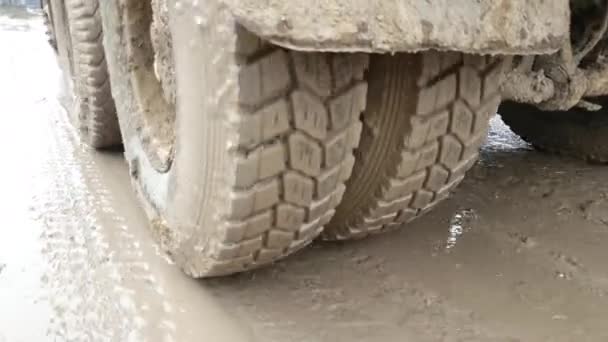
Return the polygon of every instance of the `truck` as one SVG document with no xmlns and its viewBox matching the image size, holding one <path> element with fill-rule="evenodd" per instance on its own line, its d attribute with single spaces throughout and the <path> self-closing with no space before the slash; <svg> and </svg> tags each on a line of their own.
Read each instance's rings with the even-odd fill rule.
<svg viewBox="0 0 608 342">
<path fill-rule="evenodd" d="M 608 5 L 602 0 L 564 0 L 542 1 L 514 0 L 311 0 L 44 0 L 44 11 L 50 38 L 76 104 L 69 114 L 84 143 L 98 150 L 122 145 L 134 188 L 150 221 L 150 231 L 164 251 L 190 276 L 199 278 L 232 274 L 270 264 L 309 245 L 314 239 L 335 240 L 357 239 L 397 229 L 425 213 L 449 196 L 477 159 L 488 130 L 490 118 L 497 112 L 515 132 L 537 147 L 598 162 L 608 161 L 608 147 L 602 143 L 608 135 L 603 97 L 608 91 L 608 67 L 604 53 L 607 47 Z"/>
</svg>

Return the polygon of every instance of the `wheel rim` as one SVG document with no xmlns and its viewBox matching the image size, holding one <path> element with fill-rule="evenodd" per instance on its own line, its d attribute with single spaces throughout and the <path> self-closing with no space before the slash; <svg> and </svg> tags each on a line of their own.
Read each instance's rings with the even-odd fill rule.
<svg viewBox="0 0 608 342">
<path fill-rule="evenodd" d="M 133 112 L 132 120 L 147 157 L 154 168 L 159 172 L 163 173 L 169 170 L 173 161 L 174 147 L 175 100 L 170 36 L 168 32 L 168 26 L 163 26 L 167 20 L 166 12 L 158 14 L 152 9 L 160 9 L 165 2 L 160 0 L 147 1 L 135 0 L 127 0 L 124 9 L 124 32 L 129 75 L 137 107 Z M 153 40 L 166 42 L 154 44 Z"/>
</svg>

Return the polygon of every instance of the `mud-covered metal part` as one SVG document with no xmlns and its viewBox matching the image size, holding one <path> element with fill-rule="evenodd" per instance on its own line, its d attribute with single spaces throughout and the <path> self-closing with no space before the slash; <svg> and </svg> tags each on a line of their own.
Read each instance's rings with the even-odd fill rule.
<svg viewBox="0 0 608 342">
<path fill-rule="evenodd" d="M 538 54 L 555 52 L 569 37 L 570 12 L 568 0 L 539 1 L 519 0 L 439 0 L 433 1 L 407 0 L 386 0 L 380 1 L 358 0 L 319 0 L 315 1 L 283 0 L 227 0 L 230 9 L 240 23 L 256 34 L 276 44 L 299 50 L 353 51 L 376 52 L 415 51 L 430 49 L 453 50 L 471 53 L 496 54 Z"/>
<path fill-rule="evenodd" d="M 574 62 L 577 66 L 581 64 L 582 60 L 597 46 L 600 41 L 605 35 L 608 28 L 608 1 L 604 0 L 603 3 L 603 15 L 601 19 L 599 28 L 595 29 L 590 28 L 587 32 L 590 32 L 589 37 L 585 43 L 582 46 L 580 50 L 575 52 L 574 57 Z"/>
<path fill-rule="evenodd" d="M 538 104 L 553 98 L 555 91 L 554 82 L 546 76 L 544 70 L 533 71 L 535 56 L 523 56 L 514 59 L 514 66 L 512 70 L 506 74 L 505 79 L 501 86 L 502 96 L 503 100 L 510 100 L 522 103 Z"/>
<path fill-rule="evenodd" d="M 602 61 L 598 63 L 583 71 L 588 83 L 588 87 L 586 92 L 586 96 L 591 97 L 603 96 L 608 94 L 608 61 Z"/>
<path fill-rule="evenodd" d="M 543 70 L 549 79 L 553 81 L 554 93 L 551 98 L 538 104 L 539 108 L 545 110 L 560 111 L 564 111 L 575 107 L 583 98 L 587 89 L 587 81 L 582 70 L 577 65 L 573 52 L 571 43 L 566 43 L 561 50 L 552 55 L 542 56 L 537 57 L 534 64 L 536 70 Z"/>
<path fill-rule="evenodd" d="M 502 86 L 503 98 L 509 100 L 537 105 L 540 109 L 554 111 L 563 111 L 578 107 L 591 111 L 597 110 L 602 107 L 583 99 L 587 97 L 593 97 L 608 94 L 608 68 L 604 57 L 594 52 L 608 31 L 608 1 L 603 0 L 596 9 L 601 11 L 600 15 L 594 20 L 588 17 L 589 12 L 580 13 L 576 11 L 589 10 L 585 3 L 573 1 L 573 27 L 572 39 L 565 42 L 559 51 L 553 54 L 534 57 L 523 57 L 521 63 L 515 67 L 507 76 Z M 578 23 L 577 17 L 584 19 Z M 593 62 L 585 61 L 587 57 Z"/>
</svg>

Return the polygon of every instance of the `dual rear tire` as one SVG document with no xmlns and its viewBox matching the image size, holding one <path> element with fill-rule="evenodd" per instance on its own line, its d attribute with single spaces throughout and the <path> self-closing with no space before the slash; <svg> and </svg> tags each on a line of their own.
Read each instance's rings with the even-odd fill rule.
<svg viewBox="0 0 608 342">
<path fill-rule="evenodd" d="M 259 267 L 299 250 L 321 235 L 324 239 L 353 239 L 396 228 L 432 208 L 449 194 L 476 160 L 478 149 L 486 135 L 490 115 L 494 114 L 500 100 L 498 88 L 503 66 L 500 59 L 439 52 L 385 55 L 292 52 L 262 41 L 237 24 L 224 8 L 211 2 L 187 4 L 192 8 L 170 8 L 165 14 L 171 34 L 160 38 L 154 34 L 158 2 L 108 0 L 100 2 L 94 13 L 103 19 L 103 45 L 86 44 L 94 50 L 85 56 L 104 56 L 126 155 L 135 188 L 151 220 L 152 230 L 160 244 L 187 273 L 195 277 L 223 275 Z M 114 136 L 119 127 L 93 125 L 101 130 L 96 136 Z M 170 47 L 172 54 L 158 54 L 159 46 Z M 162 70 L 174 70 L 175 79 L 169 79 Z M 99 63 L 100 59 L 82 57 L 77 60 Z M 90 128 L 90 119 L 81 118 L 81 124 Z M 88 3 L 94 0 L 72 0 L 76 3 Z"/>
</svg>

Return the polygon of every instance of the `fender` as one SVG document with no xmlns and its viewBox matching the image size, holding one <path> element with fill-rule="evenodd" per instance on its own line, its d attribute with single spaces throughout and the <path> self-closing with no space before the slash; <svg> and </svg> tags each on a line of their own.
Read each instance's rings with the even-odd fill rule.
<svg viewBox="0 0 608 342">
<path fill-rule="evenodd" d="M 569 0 L 303 0 L 226 0 L 230 10 L 241 25 L 261 37 L 274 43 L 291 49 L 346 52 L 412 52 L 429 49 L 450 50 L 481 54 L 540 54 L 554 52 L 569 38 L 570 15 Z"/>
</svg>

